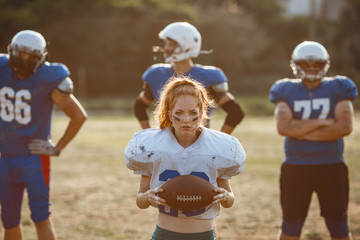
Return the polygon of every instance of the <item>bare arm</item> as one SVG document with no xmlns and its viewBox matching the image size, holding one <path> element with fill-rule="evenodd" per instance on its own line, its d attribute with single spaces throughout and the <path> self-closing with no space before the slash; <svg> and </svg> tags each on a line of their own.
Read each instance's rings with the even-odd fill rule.
<svg viewBox="0 0 360 240">
<path fill-rule="evenodd" d="M 71 94 L 66 94 L 62 93 L 56 89 L 54 89 L 51 94 L 52 99 L 55 104 L 71 119 L 63 135 L 57 143 L 56 146 L 57 149 L 62 150 L 76 135 L 86 119 L 87 115 L 84 109 L 75 97 Z"/>
<path fill-rule="evenodd" d="M 143 128 L 141 129 L 146 129 L 151 127 L 149 121 L 147 120 L 140 120 L 139 122 L 141 127 Z"/>
<path fill-rule="evenodd" d="M 150 205 L 149 198 L 150 182 L 151 178 L 148 176 L 142 175 L 141 177 L 139 190 L 137 195 L 136 198 L 136 202 L 137 206 L 141 209 L 145 209 L 149 207 Z"/>
<path fill-rule="evenodd" d="M 150 205 L 154 207 L 156 207 L 159 205 L 165 205 L 165 200 L 156 196 L 156 193 L 161 192 L 162 192 L 162 189 L 158 188 L 152 189 L 150 189 L 150 183 L 151 177 L 143 175 L 141 177 L 139 190 L 137 195 L 136 198 L 136 202 L 137 206 L 141 209 L 145 209 L 149 207 Z"/>
<path fill-rule="evenodd" d="M 333 123 L 335 121 L 332 119 L 315 119 L 301 120 L 293 119 L 292 111 L 288 105 L 284 102 L 277 102 L 274 113 L 277 126 L 278 133 L 283 136 L 301 139 L 306 135 L 322 127 L 327 126 Z"/>
<path fill-rule="evenodd" d="M 320 128 L 302 137 L 305 139 L 313 141 L 329 141 L 336 140 L 345 136 L 351 133 L 353 128 L 353 123 L 354 113 L 353 106 L 350 100 L 344 100 L 337 103 L 335 107 L 334 116 L 335 114 L 335 120 L 333 124 Z"/>
<path fill-rule="evenodd" d="M 235 200 L 235 197 L 232 191 L 229 179 L 220 179 L 218 178 L 217 180 L 218 188 L 215 189 L 216 192 L 220 192 L 219 193 L 218 195 L 214 196 L 214 202 L 220 202 L 223 207 L 226 208 L 230 208 L 233 204 Z"/>
</svg>

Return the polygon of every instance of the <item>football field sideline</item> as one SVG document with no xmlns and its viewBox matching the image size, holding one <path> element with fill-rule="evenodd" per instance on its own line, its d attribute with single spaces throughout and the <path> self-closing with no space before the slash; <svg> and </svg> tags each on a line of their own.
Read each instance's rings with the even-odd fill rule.
<svg viewBox="0 0 360 240">
<path fill-rule="evenodd" d="M 139 176 L 133 175 L 131 171 L 126 168 L 124 158 L 124 150 L 126 145 L 136 131 L 140 131 L 140 126 L 133 116 L 105 115 L 90 115 L 87 121 L 77 136 L 58 157 L 53 157 L 51 163 L 51 216 L 59 240 L 78 240 L 82 239 L 93 240 L 105 240 L 126 239 L 131 240 L 150 239 L 156 224 L 156 208 L 141 210 L 136 207 L 135 198 L 139 183 Z M 247 159 L 243 171 L 240 175 L 233 178 L 231 182 L 236 199 L 233 207 L 229 209 L 222 209 L 216 220 L 217 239 L 224 240 L 244 239 L 249 240 L 275 240 L 281 223 L 278 180 L 280 166 L 284 156 L 283 149 L 283 138 L 277 134 L 272 116 L 258 117 L 247 116 L 232 134 L 240 140 L 247 154 Z M 349 167 L 350 179 L 350 197 L 349 214 L 350 226 L 354 239 L 360 239 L 360 146 L 360 115 L 356 115 L 355 129 L 350 136 L 345 137 L 345 158 Z M 316 196 L 314 196 L 303 232 L 303 239 L 314 240 L 329 239 L 325 225 L 319 215 L 319 210 Z M 25 195 L 23 204 L 22 217 L 24 240 L 35 240 L 36 236 L 34 228 L 30 218 L 27 203 L 27 196 Z M 63 116 L 54 116 L 52 134 L 55 142 L 67 124 L 67 118 Z M 212 122 L 212 128 L 220 129 L 223 119 L 219 117 L 215 117 Z"/>
</svg>

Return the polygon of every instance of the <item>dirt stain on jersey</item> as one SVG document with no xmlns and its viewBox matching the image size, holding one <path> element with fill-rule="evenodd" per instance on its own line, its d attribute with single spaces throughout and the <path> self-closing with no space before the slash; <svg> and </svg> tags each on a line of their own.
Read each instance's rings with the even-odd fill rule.
<svg viewBox="0 0 360 240">
<path fill-rule="evenodd" d="M 155 152 L 152 152 L 146 156 L 148 156 L 148 158 L 152 158 L 151 157 L 154 153 Z"/>
</svg>

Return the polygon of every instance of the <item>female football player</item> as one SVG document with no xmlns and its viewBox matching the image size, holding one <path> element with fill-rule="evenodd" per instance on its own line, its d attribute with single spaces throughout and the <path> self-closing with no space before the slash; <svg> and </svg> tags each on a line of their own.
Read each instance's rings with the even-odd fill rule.
<svg viewBox="0 0 360 240">
<path fill-rule="evenodd" d="M 245 160 L 245 151 L 237 139 L 230 135 L 203 127 L 202 124 L 207 117 L 207 108 L 212 104 L 203 85 L 194 80 L 184 77 L 176 77 L 168 82 L 164 88 L 155 112 L 155 116 L 158 122 L 159 129 L 146 129 L 136 133 L 127 146 L 125 152 L 126 163 L 128 168 L 141 175 L 140 187 L 136 199 L 137 206 L 142 209 L 148 208 L 150 205 L 158 208 L 159 212 L 157 222 L 157 226 L 152 236 L 152 240 L 167 239 L 184 239 L 211 240 L 215 239 L 213 224 L 213 219 L 219 214 L 220 205 L 226 208 L 232 207 L 234 200 L 234 195 L 231 188 L 230 181 L 231 177 L 239 174 L 243 167 Z M 168 180 L 180 175 L 189 175 L 189 174 L 203 177 L 216 187 L 214 191 L 219 193 L 213 197 L 212 204 L 193 212 L 183 212 L 167 205 L 166 200 L 157 196 L 162 190 L 161 185 Z"/>
</svg>

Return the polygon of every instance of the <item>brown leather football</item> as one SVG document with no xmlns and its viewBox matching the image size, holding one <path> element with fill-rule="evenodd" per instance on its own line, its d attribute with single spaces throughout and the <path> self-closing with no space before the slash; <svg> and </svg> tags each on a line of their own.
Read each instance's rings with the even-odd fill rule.
<svg viewBox="0 0 360 240">
<path fill-rule="evenodd" d="M 203 208 L 208 205 L 213 201 L 213 197 L 218 193 L 214 192 L 215 187 L 210 183 L 206 180 L 200 177 L 193 175 L 180 175 L 165 182 L 160 188 L 162 188 L 164 192 L 159 192 L 158 196 L 166 200 L 166 204 L 176 209 L 184 211 L 195 211 Z"/>
</svg>

